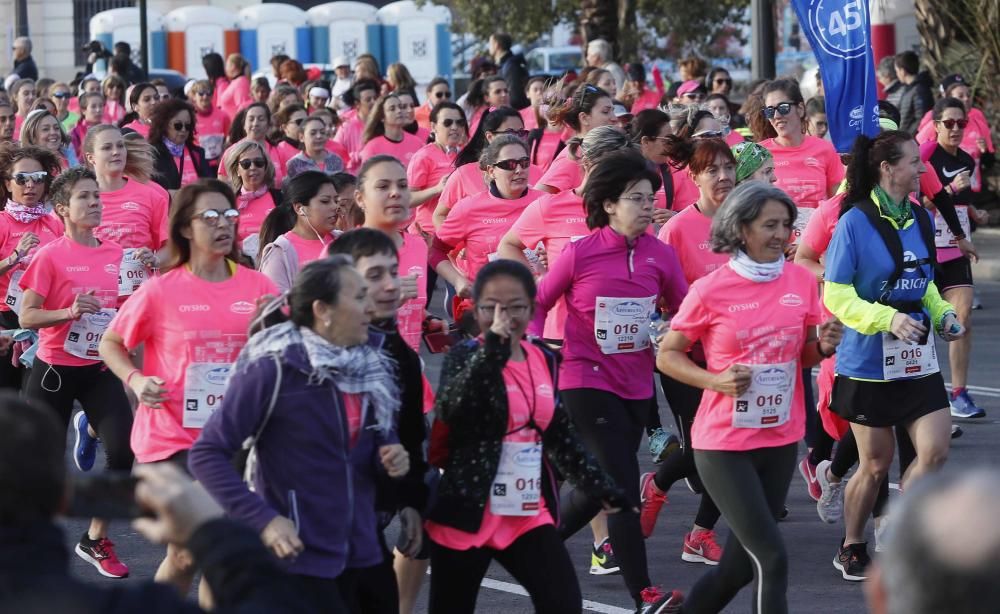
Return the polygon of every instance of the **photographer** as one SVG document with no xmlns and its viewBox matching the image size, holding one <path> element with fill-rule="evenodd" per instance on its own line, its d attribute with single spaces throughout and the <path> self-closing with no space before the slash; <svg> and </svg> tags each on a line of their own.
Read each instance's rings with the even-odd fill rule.
<svg viewBox="0 0 1000 614">
<path fill-rule="evenodd" d="M 202 612 L 196 605 L 184 601 L 171 587 L 148 582 L 105 588 L 79 581 L 70 575 L 64 536 L 54 518 L 68 507 L 65 466 L 63 459 L 64 435 L 51 412 L 28 404 L 9 393 L 0 397 L 0 489 L 9 495 L 0 500 L 0 547 L 6 555 L 0 563 L 0 600 L 4 611 L 32 614 L 48 612 L 109 614 L 142 611 L 148 614 Z M 276 568 L 254 532 L 222 517 L 222 512 L 205 491 L 169 466 L 137 467 L 135 474 L 140 480 L 134 494 L 139 505 L 154 516 L 135 520 L 133 527 L 153 542 L 186 545 L 201 568 L 215 598 L 217 613 L 240 613 L 285 611 L 312 612 L 287 582 L 287 576 Z"/>
</svg>

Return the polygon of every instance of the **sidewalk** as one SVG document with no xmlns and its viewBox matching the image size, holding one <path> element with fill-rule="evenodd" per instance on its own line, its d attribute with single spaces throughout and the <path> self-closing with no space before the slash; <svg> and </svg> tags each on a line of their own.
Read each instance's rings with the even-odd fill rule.
<svg viewBox="0 0 1000 614">
<path fill-rule="evenodd" d="M 973 235 L 973 241 L 980 258 L 979 263 L 972 263 L 973 279 L 980 280 L 1000 281 L 1000 227 L 979 228 Z"/>
</svg>

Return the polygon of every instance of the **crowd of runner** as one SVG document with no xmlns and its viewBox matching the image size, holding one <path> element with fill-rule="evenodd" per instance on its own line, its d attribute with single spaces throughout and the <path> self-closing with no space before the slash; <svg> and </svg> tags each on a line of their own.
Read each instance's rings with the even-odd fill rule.
<svg viewBox="0 0 1000 614">
<path fill-rule="evenodd" d="M 581 612 L 580 580 L 563 541 L 589 526 L 591 574 L 619 574 L 636 612 L 719 612 L 751 582 L 754 612 L 787 613 L 788 557 L 779 524 L 797 467 L 824 523 L 844 522 L 844 540 L 830 555 L 844 580 L 863 581 L 869 574 L 868 517 L 872 515 L 876 552 L 888 526 L 888 472 L 899 445 L 902 489 L 945 464 L 956 418 L 983 417 L 967 388 L 973 309 L 972 230 L 987 219 L 976 205 L 995 156 L 989 128 L 964 77 L 948 76 L 933 107 L 921 108 L 910 56 L 897 56 L 888 100 L 880 102 L 881 135 L 859 138 L 843 157 L 828 140 L 823 95 L 805 100 L 795 79 L 751 82 L 743 105 L 733 104 L 730 73 L 690 58 L 672 85 L 638 63 L 618 66 L 604 41 L 593 41 L 582 71 L 529 79 L 507 35 L 497 34 L 464 96 L 436 78 L 421 92 L 402 63 L 381 69 L 372 56 L 336 60 L 336 80 L 326 82 L 287 57 L 273 58 L 274 79 L 253 79 L 243 56 L 204 56 L 207 77 L 172 93 L 161 83 L 129 80 L 131 71 L 66 83 L 34 78 L 10 78 L 0 102 L 0 267 L 1 385 L 46 408 L 76 436 L 71 456 L 85 473 L 103 453 L 107 470 L 137 471 L 151 483 L 186 472 L 201 484 L 229 517 L 254 531 L 288 574 L 302 606 L 325 612 L 410 614 L 430 566 L 429 612 L 474 612 L 481 582 L 494 559 L 524 587 L 539 613 Z M 708 566 L 700 581 L 682 591 L 648 572 L 646 542 L 680 480 L 701 497 L 691 528 L 677 539 L 681 561 Z M 74 551 L 107 578 L 128 577 L 107 518 L 93 518 Z M 171 542 L 154 578 L 187 596 L 206 550 Z M 426 378 L 420 352 L 447 352 L 439 383 Z M 945 387 L 934 337 L 947 341 L 952 383 Z M 207 572 L 197 590 L 206 609 L 221 597 Z M 640 473 L 644 434 L 656 471 Z M 384 531 L 396 517 L 401 537 L 387 544 Z M 675 433 L 661 424 L 661 409 L 673 413 Z M 724 545 L 714 531 L 721 518 L 730 529 Z M 175 466 L 160 475 L 146 465 Z"/>
</svg>

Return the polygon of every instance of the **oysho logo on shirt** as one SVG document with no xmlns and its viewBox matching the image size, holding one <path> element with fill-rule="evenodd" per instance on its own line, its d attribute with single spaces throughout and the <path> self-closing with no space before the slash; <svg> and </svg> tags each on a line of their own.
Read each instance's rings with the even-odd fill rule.
<svg viewBox="0 0 1000 614">
<path fill-rule="evenodd" d="M 79 265 L 77 266 L 68 266 L 64 268 L 67 273 L 84 272 L 89 272 L 91 267 L 84 265 Z"/>
<path fill-rule="evenodd" d="M 777 167 L 781 167 L 788 166 L 791 162 L 787 160 L 775 160 L 775 166 Z"/>
<path fill-rule="evenodd" d="M 792 293 L 788 293 L 779 298 L 779 303 L 784 306 L 791 307 L 797 307 L 802 305 L 803 300 L 798 294 Z"/>
<path fill-rule="evenodd" d="M 204 304 L 191 304 L 187 305 L 180 305 L 178 308 L 179 312 L 183 313 L 202 312 L 206 312 L 211 311 L 210 305 Z"/>
<path fill-rule="evenodd" d="M 577 217 L 573 218 L 572 217 L 570 218 L 566 218 L 565 221 L 566 224 L 572 224 L 581 223 L 585 222 L 585 218 L 581 217 Z"/>
<path fill-rule="evenodd" d="M 121 204 L 121 208 L 124 210 L 133 211 L 138 211 L 140 208 L 140 204 L 132 201 L 126 201 Z"/>
<path fill-rule="evenodd" d="M 482 224 L 486 225 L 490 225 L 503 224 L 508 222 L 507 218 L 483 218 L 481 221 Z"/>
<path fill-rule="evenodd" d="M 749 303 L 735 304 L 729 306 L 728 311 L 731 313 L 755 310 L 759 308 L 759 302 L 753 302 Z"/>
<path fill-rule="evenodd" d="M 252 303 L 245 301 L 237 301 L 230 306 L 230 311 L 236 314 L 243 315 L 253 313 L 255 307 Z"/>
</svg>

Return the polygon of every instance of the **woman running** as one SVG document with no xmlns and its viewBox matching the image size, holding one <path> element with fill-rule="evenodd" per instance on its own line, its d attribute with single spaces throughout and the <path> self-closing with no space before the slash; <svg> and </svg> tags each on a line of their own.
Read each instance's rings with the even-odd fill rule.
<svg viewBox="0 0 1000 614">
<path fill-rule="evenodd" d="M 239 224 L 237 228 L 237 244 L 244 255 L 256 263 L 260 254 L 259 234 L 264 221 L 273 209 L 282 202 L 282 194 L 274 185 L 275 168 L 266 151 L 259 143 L 252 141 L 243 141 L 228 150 L 224 161 L 232 188 L 236 194 L 237 209 L 240 213 Z"/>
<path fill-rule="evenodd" d="M 360 152 L 360 159 L 365 160 L 380 154 L 390 155 L 400 160 L 404 165 L 408 166 L 413 156 L 424 146 L 425 142 L 403 129 L 412 122 L 409 111 L 412 107 L 412 102 L 408 97 L 404 100 L 400 92 L 392 92 L 377 100 L 368 118 L 362 138 L 363 146 Z"/>
<path fill-rule="evenodd" d="M 149 132 L 149 141 L 156 149 L 156 161 L 155 165 L 158 183 L 164 188 L 170 191 L 175 191 L 200 179 L 212 176 L 212 171 L 207 162 L 207 157 L 204 149 L 195 144 L 194 131 L 195 109 L 183 99 L 170 99 L 157 105 L 152 114 L 152 122 Z"/>
<path fill-rule="evenodd" d="M 591 130 L 597 127 L 614 124 L 616 120 L 613 111 L 613 98 L 609 93 L 592 84 L 581 84 L 572 97 L 564 102 L 562 106 L 549 110 L 549 121 L 556 123 L 561 123 L 574 131 L 574 136 L 582 138 Z M 573 189 L 581 185 L 583 173 L 578 161 L 568 158 L 568 149 L 558 153 L 545 173 L 538 181 L 536 188 L 543 191 L 554 193 Z"/>
<path fill-rule="evenodd" d="M 407 169 L 407 176 L 412 194 L 412 205 L 415 209 L 415 231 L 433 233 L 434 227 L 432 219 L 440 196 L 448 179 L 455 169 L 454 164 L 461 147 L 466 143 L 468 132 L 467 120 L 460 106 L 450 102 L 442 102 L 435 106 L 430 114 L 430 122 L 434 139 L 415 153 Z"/>
<path fill-rule="evenodd" d="M 129 98 L 130 111 L 122 120 L 122 129 L 135 131 L 148 139 L 153 111 L 160 100 L 156 86 L 149 83 L 140 83 L 133 86 L 130 91 Z"/>
</svg>

